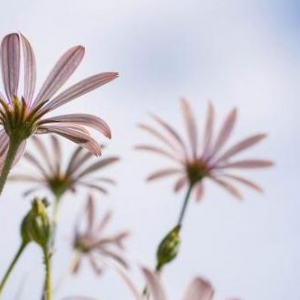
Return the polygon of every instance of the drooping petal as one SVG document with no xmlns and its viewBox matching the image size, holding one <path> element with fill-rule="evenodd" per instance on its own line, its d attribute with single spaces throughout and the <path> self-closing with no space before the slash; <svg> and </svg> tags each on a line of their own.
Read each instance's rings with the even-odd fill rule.
<svg viewBox="0 0 300 300">
<path fill-rule="evenodd" d="M 229 114 L 226 119 L 223 125 L 215 143 L 215 144 L 212 149 L 210 154 L 209 155 L 210 158 L 213 158 L 217 153 L 223 146 L 226 143 L 230 136 L 233 130 L 235 124 L 237 113 L 236 109 L 233 109 Z"/>
<path fill-rule="evenodd" d="M 230 158 L 240 152 L 248 148 L 253 146 L 258 143 L 268 135 L 265 134 L 259 134 L 252 136 L 241 141 L 236 144 L 228 149 L 225 153 L 220 156 L 216 162 L 216 164 L 219 162 L 221 162 Z"/>
<path fill-rule="evenodd" d="M 187 180 L 186 176 L 184 176 L 180 178 L 175 182 L 174 189 L 175 192 L 181 191 L 180 190 L 187 184 Z"/>
<path fill-rule="evenodd" d="M 210 102 L 208 106 L 207 118 L 206 123 L 204 137 L 203 151 L 202 155 L 202 159 L 205 161 L 207 158 L 209 153 L 212 146 L 213 133 L 214 123 L 214 116 L 215 116 L 213 104 Z"/>
<path fill-rule="evenodd" d="M 85 129 L 83 128 L 85 127 L 75 126 L 73 124 L 73 127 L 67 126 L 58 126 L 58 123 L 57 126 L 48 125 L 46 126 L 40 126 L 38 131 L 37 132 L 38 134 L 51 133 L 55 133 L 64 137 L 85 148 L 95 155 L 100 155 L 101 153 L 101 148 L 99 144 L 91 137 L 87 134 Z"/>
<path fill-rule="evenodd" d="M 188 102 L 184 99 L 182 99 L 181 102 L 181 107 L 183 114 L 184 120 L 186 124 L 187 128 L 187 130 L 191 146 L 192 153 L 192 157 L 194 160 L 197 156 L 198 138 L 197 126 L 195 118 L 192 110 Z"/>
<path fill-rule="evenodd" d="M 23 95 L 25 100 L 29 107 L 31 105 L 32 99 L 34 94 L 36 81 L 36 67 L 35 56 L 32 48 L 29 42 L 25 36 L 21 34 L 20 35 L 20 36 L 22 44 L 23 55 L 24 65 L 24 93 Z"/>
<path fill-rule="evenodd" d="M 184 295 L 183 300 L 209 300 L 213 299 L 214 291 L 210 283 L 206 280 L 200 277 L 197 277 L 191 282 L 186 291 Z"/>
<path fill-rule="evenodd" d="M 263 191 L 262 187 L 261 187 L 257 184 L 252 181 L 249 180 L 243 177 L 229 174 L 222 174 L 222 177 L 226 177 L 232 179 L 245 185 L 257 191 L 262 193 Z"/>
<path fill-rule="evenodd" d="M 148 287 L 149 285 L 150 292 L 153 298 L 153 300 L 167 300 L 167 298 L 163 287 L 157 275 L 153 273 L 153 272 L 146 268 L 142 268 L 142 270 L 147 282 Z"/>
<path fill-rule="evenodd" d="M 2 76 L 4 87 L 6 94 L 8 100 L 10 101 L 13 95 L 17 95 L 19 81 L 20 65 L 20 44 L 19 35 L 15 33 L 7 35 L 3 39 L 1 45 L 1 56 Z"/>
<path fill-rule="evenodd" d="M 117 78 L 119 73 L 113 72 L 107 72 L 105 73 L 98 74 L 85 79 L 70 87 L 56 97 L 45 106 L 42 110 L 42 112 L 47 112 L 55 109 L 67 103 L 72 100 L 81 96 Z"/>
<path fill-rule="evenodd" d="M 202 182 L 200 182 L 194 187 L 195 193 L 194 191 L 195 195 L 195 200 L 199 202 L 199 201 L 203 199 L 204 190 L 204 186 Z"/>
<path fill-rule="evenodd" d="M 214 176 L 210 176 L 211 179 L 216 183 L 225 189 L 231 194 L 237 198 L 237 199 L 242 200 L 243 200 L 242 194 L 239 192 L 237 188 L 236 188 L 231 184 Z"/>
<path fill-rule="evenodd" d="M 179 169 L 169 168 L 167 169 L 162 169 L 153 173 L 147 177 L 147 181 L 155 180 L 157 179 L 171 175 L 177 174 L 182 172 L 183 171 Z"/>
<path fill-rule="evenodd" d="M 98 117 L 92 115 L 86 114 L 67 114 L 49 118 L 50 119 L 44 119 L 38 123 L 42 125 L 47 124 L 64 122 L 67 123 L 72 123 L 86 126 L 91 127 L 97 130 L 102 133 L 102 134 L 108 138 L 111 138 L 111 133 L 110 129 L 108 125 L 105 121 Z"/>
<path fill-rule="evenodd" d="M 247 169 L 258 168 L 264 168 L 273 166 L 274 164 L 272 161 L 268 160 L 252 159 L 248 159 L 250 160 L 244 160 L 227 163 L 224 164 L 220 166 L 217 167 L 220 168 L 243 168 Z"/>
<path fill-rule="evenodd" d="M 47 100 L 49 100 L 67 80 L 74 72 L 80 63 L 84 55 L 84 48 L 81 46 L 75 46 L 68 50 L 58 61 L 48 76 L 34 102 L 34 107 L 35 107 Z"/>
</svg>

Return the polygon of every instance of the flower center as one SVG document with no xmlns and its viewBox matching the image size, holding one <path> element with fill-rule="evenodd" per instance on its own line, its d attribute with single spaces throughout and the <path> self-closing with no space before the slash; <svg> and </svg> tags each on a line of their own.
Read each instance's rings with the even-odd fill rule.
<svg viewBox="0 0 300 300">
<path fill-rule="evenodd" d="M 202 180 L 205 176 L 209 175 L 209 170 L 208 166 L 202 161 L 200 160 L 197 160 L 187 163 L 186 168 L 187 175 L 189 180 L 190 184 L 194 184 Z"/>
<path fill-rule="evenodd" d="M 82 235 L 84 236 L 80 236 L 76 237 L 76 238 L 74 242 L 74 248 L 83 253 L 87 253 L 91 251 L 92 250 L 95 243 L 94 239 L 91 236 L 87 235 Z"/>
<path fill-rule="evenodd" d="M 70 189 L 72 184 L 72 180 L 70 177 L 63 174 L 56 174 L 56 175 L 52 177 L 47 180 L 49 186 L 52 192 L 56 197 L 58 199 L 69 189 Z"/>
</svg>

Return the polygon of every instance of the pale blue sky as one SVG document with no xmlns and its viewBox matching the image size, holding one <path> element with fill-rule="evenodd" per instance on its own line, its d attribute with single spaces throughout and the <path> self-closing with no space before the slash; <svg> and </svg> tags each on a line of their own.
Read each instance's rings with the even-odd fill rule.
<svg viewBox="0 0 300 300">
<path fill-rule="evenodd" d="M 150 121 L 147 112 L 153 112 L 163 117 L 180 129 L 183 125 L 179 111 L 179 98 L 184 95 L 191 103 L 198 117 L 199 125 L 203 124 L 208 101 L 212 100 L 216 105 L 219 123 L 233 106 L 238 106 L 239 118 L 232 142 L 256 132 L 268 132 L 270 137 L 248 155 L 273 159 L 277 167 L 266 171 L 254 171 L 250 175 L 266 189 L 263 195 L 244 189 L 245 202 L 239 203 L 221 189 L 209 183 L 203 203 L 190 203 L 187 219 L 182 234 L 183 243 L 180 256 L 166 271 L 163 278 L 172 300 L 178 299 L 188 282 L 198 274 L 207 277 L 216 288 L 216 300 L 235 295 L 244 300 L 300 300 L 300 203 L 298 195 L 300 171 L 299 159 L 300 145 L 299 139 L 300 59 L 299 53 L 300 33 L 299 18 L 300 6 L 298 1 L 219 0 L 153 1 L 116 0 L 104 1 L 55 0 L 51 1 L 37 0 L 1 2 L 1 38 L 9 32 L 20 31 L 31 41 L 37 55 L 39 84 L 62 52 L 75 44 L 86 45 L 86 57 L 71 82 L 102 71 L 119 71 L 120 79 L 62 108 L 61 112 L 76 112 L 97 113 L 109 123 L 113 131 L 113 138 L 109 143 L 108 154 L 119 154 L 123 161 L 109 172 L 120 183 L 109 195 L 99 200 L 99 213 L 107 207 L 115 208 L 115 220 L 112 229 L 127 228 L 133 232 L 128 242 L 128 256 L 133 262 L 132 276 L 139 286 L 143 286 L 138 264 L 153 266 L 155 247 L 162 236 L 173 224 L 179 210 L 183 195 L 173 195 L 171 180 L 148 184 L 143 179 L 156 167 L 167 162 L 149 154 L 133 151 L 134 145 L 146 140 L 147 136 L 136 128 L 137 122 Z M 0 277 L 18 245 L 18 228 L 20 220 L 28 208 L 28 202 L 21 199 L 22 185 L 16 190 L 9 184 L 1 200 L 0 218 L 1 260 Z M 70 279 L 54 299 L 62 299 L 68 295 L 84 294 L 106 300 L 126 300 L 131 298 L 125 286 L 112 270 L 100 278 L 94 278 L 87 267 L 77 279 Z M 23 299 L 39 299 L 43 270 L 39 249 L 33 246 L 27 251 L 8 284 L 3 300 L 12 300 L 21 281 L 26 277 Z M 82 208 L 85 199 L 83 194 L 65 200 L 62 213 L 63 218 L 58 237 L 60 241 L 55 260 L 55 278 L 67 266 L 70 255 L 67 240 L 70 236 L 75 214 Z"/>
</svg>

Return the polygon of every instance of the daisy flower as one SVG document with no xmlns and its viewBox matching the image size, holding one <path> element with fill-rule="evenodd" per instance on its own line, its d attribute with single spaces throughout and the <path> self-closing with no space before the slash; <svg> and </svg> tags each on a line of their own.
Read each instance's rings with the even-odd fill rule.
<svg viewBox="0 0 300 300">
<path fill-rule="evenodd" d="M 32 140 L 39 155 L 35 155 L 35 153 L 26 151 L 24 155 L 24 159 L 29 164 L 31 169 L 37 172 L 11 174 L 8 180 L 25 182 L 35 184 L 35 186 L 25 191 L 26 196 L 42 188 L 48 189 L 54 196 L 58 202 L 67 191 L 74 192 L 80 187 L 91 188 L 100 193 L 105 194 L 108 192 L 107 185 L 113 185 L 117 183 L 114 180 L 105 176 L 92 176 L 92 175 L 118 161 L 120 157 L 112 156 L 104 158 L 98 158 L 93 156 L 90 152 L 86 151 L 80 146 L 75 147 L 72 153 L 67 161 L 64 160 L 61 144 L 56 136 L 50 135 L 50 147 L 41 140 L 41 138 L 34 136 Z"/>
<path fill-rule="evenodd" d="M 118 74 L 113 72 L 97 74 L 80 81 L 61 92 L 57 93 L 64 84 L 77 68 L 83 58 L 85 50 L 83 46 L 74 46 L 64 53 L 58 61 L 46 79 L 39 91 L 35 94 L 36 76 L 36 66 L 34 53 L 29 41 L 21 34 L 13 33 L 4 37 L 1 44 L 1 65 L 4 93 L 0 92 L 0 122 L 1 126 L 0 133 L 0 167 L 2 171 L 0 183 L 0 192 L 1 192 L 12 164 L 20 157 L 24 150 L 26 139 L 35 134 L 54 133 L 64 137 L 86 148 L 92 153 L 98 156 L 101 152 L 100 145 L 90 135 L 85 127 L 90 127 L 97 130 L 107 137 L 112 137 L 109 127 L 101 118 L 87 114 L 68 114 L 46 118 L 47 114 L 67 103 L 117 78 Z M 24 86 L 21 92 L 19 89 L 20 72 L 24 74 Z M 22 71 L 21 68 L 21 55 L 22 57 Z"/>
<path fill-rule="evenodd" d="M 174 187 L 175 193 L 187 186 L 195 190 L 195 197 L 198 201 L 202 198 L 204 190 L 204 178 L 209 179 L 225 189 L 238 199 L 242 199 L 242 195 L 234 183 L 240 183 L 257 191 L 261 192 L 262 188 L 257 184 L 243 176 L 229 173 L 230 170 L 265 168 L 273 165 L 272 161 L 261 159 L 235 159 L 235 156 L 239 154 L 243 151 L 255 145 L 265 138 L 267 134 L 256 134 L 244 139 L 229 147 L 225 147 L 228 140 L 232 133 L 236 122 L 237 110 L 233 109 L 226 118 L 218 134 L 214 135 L 215 116 L 213 104 L 209 104 L 203 139 L 201 145 L 199 142 L 197 123 L 191 107 L 186 100 L 182 100 L 181 103 L 182 114 L 186 125 L 189 143 L 186 143 L 177 131 L 170 125 L 158 116 L 152 115 L 153 119 L 160 127 L 160 131 L 153 127 L 141 123 L 139 127 L 159 140 L 163 146 L 143 145 L 136 146 L 137 149 L 149 151 L 166 157 L 174 162 L 174 167 L 164 168 L 157 171 L 149 176 L 146 180 L 150 181 L 166 177 L 173 175 L 177 177 Z"/>
<path fill-rule="evenodd" d="M 113 235 L 106 235 L 104 232 L 107 226 L 111 220 L 112 214 L 111 212 L 106 213 L 100 221 L 97 221 L 95 215 L 95 200 L 93 196 L 89 195 L 85 210 L 86 222 L 86 228 L 82 232 L 80 229 L 81 220 L 78 220 L 75 227 L 73 247 L 77 254 L 75 260 L 72 265 L 72 272 L 77 273 L 83 258 L 87 258 L 96 274 L 101 274 L 105 266 L 105 262 L 109 262 L 112 261 L 126 268 L 129 267 L 122 253 L 124 250 L 123 241 L 128 237 L 128 231 L 123 231 Z"/>
</svg>

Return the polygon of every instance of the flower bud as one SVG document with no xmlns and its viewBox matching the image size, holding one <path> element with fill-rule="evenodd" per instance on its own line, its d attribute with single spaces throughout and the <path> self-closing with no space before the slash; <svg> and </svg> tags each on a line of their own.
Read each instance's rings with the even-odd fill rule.
<svg viewBox="0 0 300 300">
<path fill-rule="evenodd" d="M 161 242 L 158 247 L 157 254 L 157 270 L 159 271 L 163 266 L 171 261 L 177 256 L 179 248 L 180 242 L 179 231 L 180 233 L 180 226 L 176 226 L 169 232 Z"/>
<path fill-rule="evenodd" d="M 46 199 L 42 199 L 42 200 L 35 198 L 32 203 L 32 207 L 31 209 L 24 218 L 21 225 L 21 235 L 24 243 L 28 243 L 32 241 L 35 242 L 44 248 L 47 247 L 49 241 L 51 230 L 50 222 L 47 213 L 46 208 L 48 204 Z"/>
</svg>

